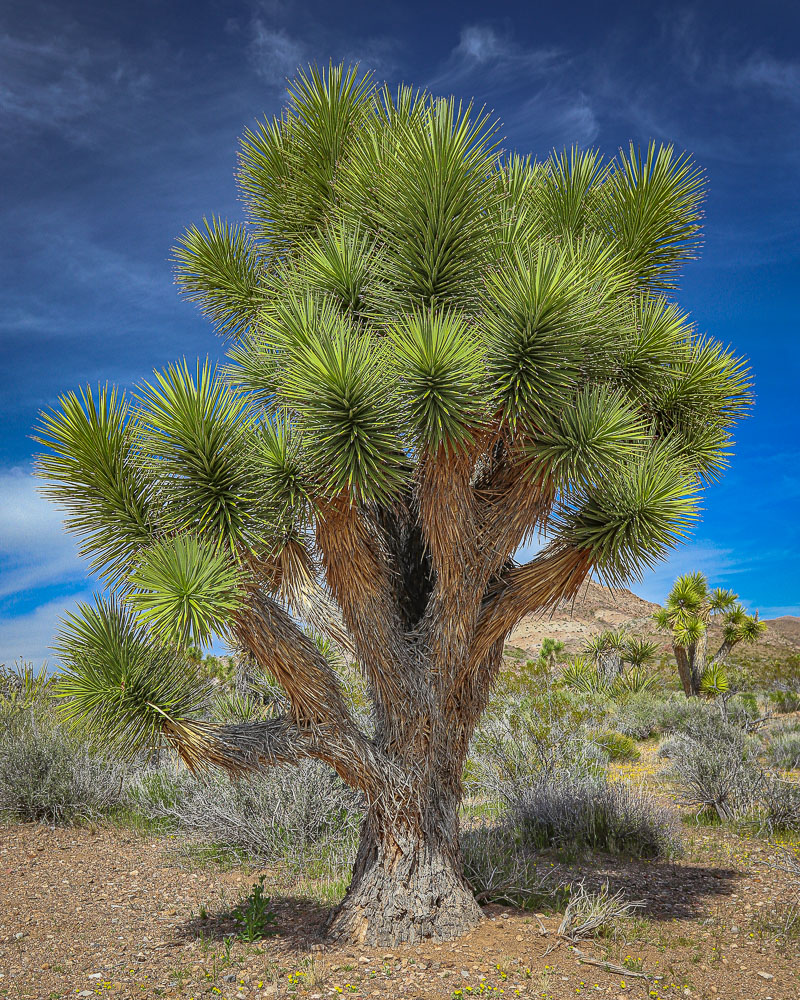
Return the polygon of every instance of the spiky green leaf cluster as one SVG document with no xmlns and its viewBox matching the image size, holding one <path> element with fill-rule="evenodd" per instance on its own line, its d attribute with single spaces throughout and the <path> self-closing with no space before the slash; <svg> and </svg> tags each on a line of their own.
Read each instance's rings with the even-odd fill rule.
<svg viewBox="0 0 800 1000">
<path fill-rule="evenodd" d="M 195 642 L 206 645 L 215 633 L 222 633 L 244 603 L 241 570 L 220 550 L 190 535 L 161 540 L 142 553 L 141 560 L 128 578 L 132 589 L 126 598 L 138 614 L 138 620 L 166 639 L 173 639 L 181 645 Z"/>
<path fill-rule="evenodd" d="M 202 713 L 206 703 L 206 693 L 183 657 L 172 648 L 156 641 L 147 629 L 135 621 L 134 613 L 114 599 L 97 598 L 94 605 L 80 604 L 77 614 L 68 614 L 56 639 L 55 648 L 64 669 L 58 691 L 65 700 L 62 709 L 67 722 L 84 724 L 90 733 L 111 745 L 122 755 L 130 756 L 157 743 L 169 722 L 180 724 Z"/>
</svg>

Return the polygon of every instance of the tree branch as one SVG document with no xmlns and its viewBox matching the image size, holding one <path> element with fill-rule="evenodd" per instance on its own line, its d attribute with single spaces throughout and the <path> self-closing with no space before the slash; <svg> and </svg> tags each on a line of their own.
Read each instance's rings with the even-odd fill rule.
<svg viewBox="0 0 800 1000">
<path fill-rule="evenodd" d="M 480 501 L 479 520 L 481 562 L 476 568 L 482 592 L 492 578 L 503 569 L 504 564 L 529 537 L 536 527 L 544 523 L 551 509 L 554 497 L 553 489 L 531 475 L 528 461 L 522 456 L 512 456 L 502 441 L 502 454 L 495 466 L 475 490 Z"/>
<path fill-rule="evenodd" d="M 241 767 L 243 763 L 248 770 L 260 770 L 265 767 L 286 764 L 296 765 L 303 758 L 319 759 L 331 765 L 346 783 L 364 792 L 370 802 L 379 795 L 390 772 L 390 766 L 371 742 L 353 727 L 352 731 L 344 732 L 337 726 L 302 730 L 291 717 L 284 716 L 273 720 L 221 726 L 218 732 L 219 739 L 231 752 L 233 759 Z"/>
<path fill-rule="evenodd" d="M 521 566 L 514 566 L 502 572 L 487 592 L 483 605 L 469 659 L 456 684 L 463 684 L 465 678 L 482 663 L 495 643 L 504 639 L 520 620 L 527 614 L 546 611 L 563 599 L 569 599 L 575 595 L 591 569 L 591 554 L 584 550 L 553 544 L 531 561 Z"/>
<path fill-rule="evenodd" d="M 355 652 L 367 673 L 377 699 L 384 706 L 395 704 L 409 695 L 407 676 L 410 666 L 402 657 L 404 638 L 393 587 L 390 567 L 377 528 L 372 531 L 363 513 L 345 498 L 340 498 L 326 505 L 318 519 L 316 536 L 328 585 L 342 612 L 343 619 L 353 642 Z"/>
<path fill-rule="evenodd" d="M 240 614 L 235 630 L 237 638 L 255 657 L 261 667 L 275 676 L 286 692 L 291 706 L 292 730 L 264 729 L 270 748 L 256 754 L 269 760 L 269 755 L 289 752 L 289 736 L 295 741 L 295 751 L 302 744 L 308 754 L 327 761 L 347 780 L 369 793 L 370 786 L 379 781 L 378 771 L 366 764 L 377 759 L 374 744 L 357 727 L 344 701 L 336 673 L 313 641 L 304 633 L 278 604 L 259 591 L 252 591 L 247 609 Z"/>
</svg>

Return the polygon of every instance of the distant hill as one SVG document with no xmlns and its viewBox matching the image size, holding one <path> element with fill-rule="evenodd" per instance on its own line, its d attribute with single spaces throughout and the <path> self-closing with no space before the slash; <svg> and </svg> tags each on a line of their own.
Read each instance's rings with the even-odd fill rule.
<svg viewBox="0 0 800 1000">
<path fill-rule="evenodd" d="M 544 637 L 550 637 L 564 642 L 569 653 L 575 653 L 590 636 L 608 628 L 616 628 L 623 625 L 636 634 L 650 638 L 660 643 L 665 653 L 671 652 L 671 647 L 667 636 L 657 630 L 652 621 L 652 614 L 659 606 L 642 598 L 625 588 L 610 588 L 593 581 L 588 581 L 573 601 L 561 602 L 550 614 L 543 616 L 530 616 L 522 620 L 509 637 L 507 645 L 524 649 L 530 656 L 537 652 Z M 771 648 L 783 655 L 789 652 L 800 651 L 800 617 L 784 616 L 768 621 L 768 629 L 759 645 L 764 652 Z"/>
<path fill-rule="evenodd" d="M 787 643 L 800 649 L 800 617 L 796 616 L 782 616 L 777 618 L 768 620 L 770 631 L 784 639 Z"/>
</svg>

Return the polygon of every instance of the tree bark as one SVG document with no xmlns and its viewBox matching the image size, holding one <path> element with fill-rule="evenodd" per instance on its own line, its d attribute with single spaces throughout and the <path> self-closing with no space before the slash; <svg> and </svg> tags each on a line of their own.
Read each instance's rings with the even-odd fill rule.
<svg viewBox="0 0 800 1000">
<path fill-rule="evenodd" d="M 371 805 L 364 820 L 351 884 L 342 903 L 332 913 L 329 919 L 329 936 L 335 940 L 345 940 L 369 946 L 393 946 L 418 943 L 425 940 L 452 940 L 476 926 L 482 918 L 482 912 L 463 876 L 458 834 L 458 803 L 455 796 L 436 794 L 429 803 L 394 801 L 388 810 L 384 801 Z"/>
<path fill-rule="evenodd" d="M 679 675 L 686 697 L 690 697 L 697 696 L 699 690 L 695 690 L 693 684 L 693 674 L 687 648 L 673 644 L 673 652 L 676 659 Z"/>
</svg>

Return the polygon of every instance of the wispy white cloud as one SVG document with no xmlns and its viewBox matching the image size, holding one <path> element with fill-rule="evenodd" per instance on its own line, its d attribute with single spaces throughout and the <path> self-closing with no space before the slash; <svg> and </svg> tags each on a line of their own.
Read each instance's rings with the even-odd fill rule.
<svg viewBox="0 0 800 1000">
<path fill-rule="evenodd" d="M 578 57 L 554 46 L 523 47 L 512 36 L 486 24 L 469 24 L 462 27 L 457 44 L 426 85 L 433 92 L 450 92 L 465 96 L 475 95 L 487 103 L 501 100 L 506 111 L 502 116 L 504 127 L 516 143 L 545 156 L 552 148 L 575 143 L 585 145 L 594 141 L 600 129 L 594 103 L 580 84 L 582 75 L 574 72 Z"/>
<path fill-rule="evenodd" d="M 78 556 L 74 540 L 64 530 L 60 512 L 37 493 L 37 481 L 25 470 L 14 468 L 0 472 L 0 523 L 3 527 L 0 543 L 0 598 L 4 598 L 50 584 L 84 578 L 85 569 Z"/>
<path fill-rule="evenodd" d="M 599 125 L 595 110 L 587 95 L 580 92 L 564 92 L 555 87 L 548 87 L 541 90 L 506 119 L 506 126 L 516 136 L 522 137 L 539 157 L 547 156 L 551 149 L 574 145 L 588 146 L 598 137 Z"/>
<path fill-rule="evenodd" d="M 4 33 L 0 38 L 0 63 L 4 67 L 0 85 L 0 126 L 17 129 L 27 127 L 59 132 L 78 142 L 88 142 L 89 134 L 86 124 L 112 97 L 121 94 L 135 99 L 148 92 L 153 82 L 150 73 L 138 69 L 113 46 L 92 47 L 85 42 L 78 42 L 65 35 L 56 35 L 47 41 L 35 41 Z"/>
<path fill-rule="evenodd" d="M 767 606 L 758 609 L 760 617 L 764 619 L 768 619 L 777 618 L 785 616 L 800 616 L 800 605 L 789 605 L 785 606 Z"/>
<path fill-rule="evenodd" d="M 0 617 L 0 663 L 11 664 L 18 658 L 31 661 L 38 665 L 43 661 L 53 659 L 51 647 L 58 624 L 59 618 L 69 611 L 74 610 L 78 601 L 89 601 L 92 595 L 86 592 L 69 599 L 60 598 L 43 604 L 26 614 L 10 617 Z"/>
<path fill-rule="evenodd" d="M 259 77 L 272 87 L 282 90 L 287 80 L 309 64 L 341 61 L 348 65 L 357 65 L 380 76 L 392 74 L 396 67 L 397 40 L 387 36 L 360 36 L 351 31 L 332 34 L 329 27 L 325 28 L 310 18 L 305 18 L 302 37 L 286 28 L 287 12 L 281 3 L 274 0 L 261 0 L 256 6 L 249 27 L 249 40 L 247 51 L 251 65 Z M 230 23 L 229 32 L 238 33 L 242 30 L 239 21 Z"/>
<path fill-rule="evenodd" d="M 676 577 L 689 572 L 702 572 L 708 579 L 712 586 L 730 586 L 730 578 L 747 571 L 753 563 L 745 554 L 736 554 L 733 549 L 720 547 L 709 541 L 699 540 L 680 546 L 671 553 L 667 559 L 645 574 L 641 583 L 633 583 L 630 588 L 644 598 L 661 604 L 669 592 Z"/>
<path fill-rule="evenodd" d="M 306 60 L 307 51 L 303 42 L 291 36 L 282 28 L 269 26 L 262 17 L 254 17 L 252 24 L 252 36 L 249 48 L 249 54 L 252 65 L 259 76 L 270 85 L 282 87 L 288 77 L 293 76 L 296 71 Z"/>
<path fill-rule="evenodd" d="M 778 100 L 785 100 L 792 103 L 800 103 L 800 62 L 779 59 L 767 52 L 759 52 L 751 55 L 734 75 L 741 86 L 751 86 L 762 89 Z"/>
<path fill-rule="evenodd" d="M 555 47 L 529 48 L 522 47 L 508 35 L 502 34 L 490 25 L 474 24 L 464 26 L 461 30 L 458 42 L 436 74 L 427 83 L 432 91 L 458 89 L 467 84 L 480 81 L 483 92 L 505 90 L 510 85 L 524 89 L 541 80 L 563 60 L 563 53 Z"/>
</svg>

